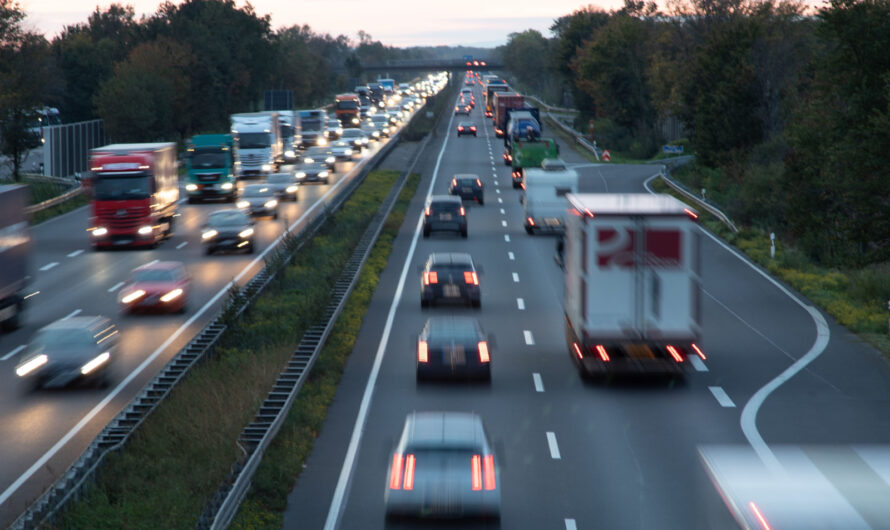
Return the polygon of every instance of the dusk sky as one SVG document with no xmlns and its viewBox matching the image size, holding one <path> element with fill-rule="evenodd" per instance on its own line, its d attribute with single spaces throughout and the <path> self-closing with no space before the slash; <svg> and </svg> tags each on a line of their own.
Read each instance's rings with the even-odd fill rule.
<svg viewBox="0 0 890 530">
<path fill-rule="evenodd" d="M 533 28 L 550 37 L 549 28 L 555 19 L 588 4 L 577 0 L 491 0 L 483 2 L 464 2 L 401 0 L 389 0 L 378 2 L 363 0 L 254 0 L 252 4 L 259 15 L 270 14 L 273 28 L 307 24 L 317 33 L 343 34 L 356 41 L 359 29 L 385 44 L 400 47 L 419 45 L 462 45 L 492 47 L 505 43 L 510 33 Z M 90 0 L 19 0 L 28 15 L 25 26 L 44 34 L 49 39 L 58 34 L 64 26 L 85 21 L 98 4 L 103 11 L 113 2 Z M 137 16 L 153 14 L 161 2 L 157 0 L 125 0 L 118 2 L 134 6 Z M 608 10 L 623 6 L 623 0 L 600 0 L 593 4 Z M 236 5 L 244 6 L 245 0 L 236 0 Z"/>
</svg>

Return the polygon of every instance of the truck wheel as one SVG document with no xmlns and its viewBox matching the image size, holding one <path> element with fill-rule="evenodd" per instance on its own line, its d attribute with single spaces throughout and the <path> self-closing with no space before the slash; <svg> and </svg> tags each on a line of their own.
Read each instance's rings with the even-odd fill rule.
<svg viewBox="0 0 890 530">
<path fill-rule="evenodd" d="M 429 238 L 430 234 L 430 230 L 428 227 L 424 227 L 423 232 L 423 237 L 425 238 Z"/>
<path fill-rule="evenodd" d="M 461 229 L 461 234 L 462 238 L 467 238 L 468 236 L 468 231 L 466 228 L 462 228 L 464 229 Z"/>
<path fill-rule="evenodd" d="M 532 226 L 528 225 L 525 226 L 525 232 L 526 230 L 527 234 L 532 235 L 534 234 L 534 229 Z"/>
<path fill-rule="evenodd" d="M 484 205 L 484 197 L 480 197 L 478 203 L 479 201 L 479 206 Z"/>
<path fill-rule="evenodd" d="M 206 246 L 204 250 L 204 254 L 208 256 L 213 254 L 214 250 L 210 245 Z"/>
<path fill-rule="evenodd" d="M 474 308 L 480 308 L 481 306 L 481 299 L 474 299 L 476 300 L 471 300 L 471 306 Z"/>
<path fill-rule="evenodd" d="M 421 297 L 420 304 L 422 308 L 426 308 L 429 307 L 429 300 L 425 299 L 426 298 Z"/>
</svg>

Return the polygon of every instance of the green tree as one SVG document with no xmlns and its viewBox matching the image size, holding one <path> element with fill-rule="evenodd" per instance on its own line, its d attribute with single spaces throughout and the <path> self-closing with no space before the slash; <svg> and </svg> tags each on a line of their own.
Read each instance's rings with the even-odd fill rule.
<svg viewBox="0 0 890 530">
<path fill-rule="evenodd" d="M 610 16 L 608 12 L 589 6 L 575 11 L 571 14 L 558 18 L 550 28 L 555 37 L 553 60 L 553 67 L 563 78 L 574 105 L 586 118 L 594 115 L 596 111 L 595 103 L 584 90 L 575 83 L 576 71 L 575 64 L 578 53 L 585 43 L 593 38 L 597 30 L 608 22 Z"/>
<path fill-rule="evenodd" d="M 513 33 L 508 36 L 508 41 L 502 52 L 504 65 L 521 83 L 537 93 L 548 92 L 555 73 L 550 68 L 552 56 L 549 42 L 536 30 L 530 29 L 520 33 Z"/>
</svg>

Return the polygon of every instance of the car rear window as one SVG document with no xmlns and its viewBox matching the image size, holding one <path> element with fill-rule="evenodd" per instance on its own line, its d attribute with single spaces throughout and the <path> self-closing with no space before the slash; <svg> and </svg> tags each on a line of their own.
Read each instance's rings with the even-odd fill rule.
<svg viewBox="0 0 890 530">
<path fill-rule="evenodd" d="M 435 202 L 431 204 L 431 211 L 434 213 L 440 212 L 451 213 L 457 213 L 460 208 L 460 204 L 455 203 L 451 202 L 443 202 L 435 203 Z"/>
<path fill-rule="evenodd" d="M 459 178 L 458 177 L 457 182 L 460 186 L 475 186 L 476 184 L 476 179 L 474 178 Z"/>
</svg>

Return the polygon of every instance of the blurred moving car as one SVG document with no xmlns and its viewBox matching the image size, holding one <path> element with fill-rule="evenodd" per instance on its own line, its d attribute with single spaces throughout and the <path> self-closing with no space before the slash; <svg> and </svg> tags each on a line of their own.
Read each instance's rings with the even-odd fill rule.
<svg viewBox="0 0 890 530">
<path fill-rule="evenodd" d="M 413 412 L 407 416 L 402 432 L 389 463 L 384 497 L 387 517 L 406 516 L 439 518 L 480 517 L 499 518 L 501 494 L 499 487 L 499 472 L 494 452 L 480 417 L 474 413 L 454 412 Z"/>
<path fill-rule="evenodd" d="M 220 249 L 235 250 L 243 249 L 250 255 L 254 250 L 254 236 L 253 221 L 244 211 L 235 209 L 223 209 L 211 213 L 206 223 L 202 228 L 202 241 L 204 245 L 205 254 L 209 255 Z"/>
<path fill-rule="evenodd" d="M 274 219 L 278 219 L 278 201 L 276 198 L 274 189 L 266 183 L 259 183 L 257 184 L 249 184 L 244 187 L 238 200 L 235 205 L 255 217 L 261 217 L 270 216 Z"/>
<path fill-rule="evenodd" d="M 380 132 L 383 137 L 389 137 L 396 131 L 396 127 L 391 124 L 388 116 L 384 114 L 377 114 L 368 117 L 369 121 L 373 123 Z"/>
<path fill-rule="evenodd" d="M 351 161 L 355 151 L 353 148 L 353 143 L 344 139 L 340 139 L 331 143 L 330 147 L 331 151 L 338 160 L 343 161 Z"/>
<path fill-rule="evenodd" d="M 304 152 L 302 160 L 303 164 L 310 163 L 322 163 L 331 171 L 335 170 L 336 160 L 336 156 L 330 148 L 326 146 L 314 146 L 309 148 Z"/>
<path fill-rule="evenodd" d="M 454 114 L 457 115 L 463 114 L 469 116 L 471 109 L 470 104 L 462 102 L 458 102 L 454 108 Z"/>
<path fill-rule="evenodd" d="M 277 199 L 282 201 L 285 200 L 298 201 L 298 186 L 299 182 L 293 173 L 289 172 L 285 173 L 275 173 L 268 176 L 265 183 L 272 188 Z"/>
<path fill-rule="evenodd" d="M 448 302 L 461 302 L 476 308 L 481 307 L 481 289 L 478 276 L 472 258 L 468 253 L 444 252 L 431 254 L 424 265 L 421 276 L 421 307 L 427 307 L 441 300 Z"/>
<path fill-rule="evenodd" d="M 296 171 L 296 177 L 301 184 L 307 182 L 321 182 L 325 184 L 329 184 L 330 172 L 328 168 L 325 164 L 318 162 L 314 162 L 310 163 L 304 163 L 299 166 Z"/>
<path fill-rule="evenodd" d="M 94 383 L 104 387 L 110 383 L 110 374 L 109 369 L 116 356 L 116 347 L 119 333 L 115 325 L 105 316 L 75 316 L 56 321 L 38 330 L 27 346 L 20 362 L 15 369 L 17 377 L 25 382 L 27 389 L 55 388 L 84 383 Z"/>
<path fill-rule="evenodd" d="M 342 134 L 343 130 L 342 124 L 338 119 L 334 118 L 329 118 L 327 121 L 327 131 L 329 140 L 339 139 Z"/>
<path fill-rule="evenodd" d="M 372 141 L 378 141 L 382 139 L 382 134 L 377 125 L 373 122 L 363 121 L 360 126 L 360 130 Z"/>
<path fill-rule="evenodd" d="M 456 174 L 452 179 L 449 190 L 450 194 L 458 196 L 463 200 L 472 200 L 477 202 L 481 205 L 484 205 L 484 188 L 481 179 L 476 174 Z"/>
<path fill-rule="evenodd" d="M 429 237 L 432 231 L 457 231 L 462 237 L 466 238 L 468 234 L 468 226 L 465 209 L 459 197 L 440 195 L 433 195 L 427 202 L 424 213 L 423 233 L 423 237 Z"/>
<path fill-rule="evenodd" d="M 457 136 L 459 137 L 465 135 L 473 135 L 475 138 L 477 135 L 477 128 L 474 122 L 462 121 L 457 126 Z"/>
<path fill-rule="evenodd" d="M 491 360 L 488 342 L 477 320 L 471 317 L 444 316 L 430 318 L 426 323 L 418 338 L 416 372 L 417 380 L 436 377 L 455 378 L 477 378 L 485 380 L 491 380 Z"/>
<path fill-rule="evenodd" d="M 351 142 L 354 149 L 360 153 L 363 149 L 367 147 L 369 140 L 366 134 L 358 128 L 345 128 L 341 139 Z"/>
<path fill-rule="evenodd" d="M 190 278 L 184 264 L 178 261 L 159 261 L 140 266 L 132 271 L 128 284 L 121 289 L 119 296 L 119 304 L 122 311 L 126 313 L 134 313 L 138 311 L 151 309 L 159 311 L 185 313 L 189 294 Z"/>
</svg>

